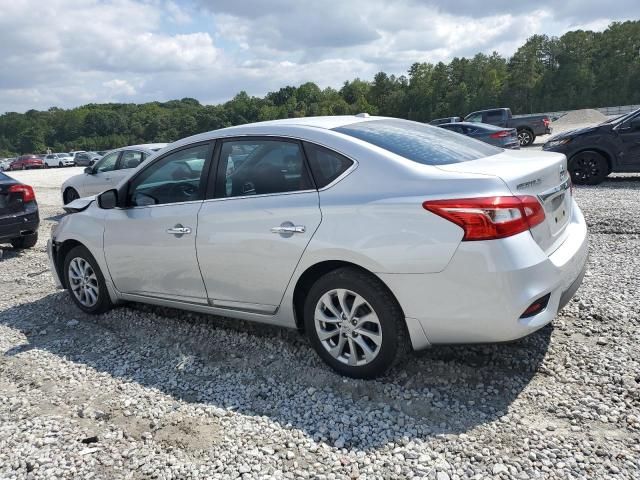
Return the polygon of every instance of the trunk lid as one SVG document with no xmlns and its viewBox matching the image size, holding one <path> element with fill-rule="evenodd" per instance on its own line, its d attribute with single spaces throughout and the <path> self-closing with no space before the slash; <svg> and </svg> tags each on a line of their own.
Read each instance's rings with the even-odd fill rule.
<svg viewBox="0 0 640 480">
<path fill-rule="evenodd" d="M 567 172 L 566 159 L 564 155 L 557 153 L 534 151 L 505 151 L 496 155 L 466 162 L 437 166 L 443 170 L 453 172 L 482 174 L 500 177 L 514 195 L 529 195 L 536 196 L 543 206 L 545 213 L 545 221 L 531 229 L 531 234 L 538 245 L 549 255 L 564 241 L 564 234 L 571 217 L 572 201 L 569 176 Z"/>
</svg>

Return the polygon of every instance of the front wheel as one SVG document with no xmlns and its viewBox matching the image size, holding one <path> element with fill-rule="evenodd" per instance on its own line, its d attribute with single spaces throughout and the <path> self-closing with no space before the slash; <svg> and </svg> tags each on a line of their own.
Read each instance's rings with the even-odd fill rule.
<svg viewBox="0 0 640 480">
<path fill-rule="evenodd" d="M 592 151 L 587 151 L 576 154 L 569 162 L 568 169 L 574 184 L 595 185 L 601 183 L 606 178 L 609 173 L 608 163 L 604 156 L 599 153 Z"/>
<path fill-rule="evenodd" d="M 530 130 L 524 129 L 517 132 L 518 139 L 521 147 L 525 147 L 531 145 L 535 140 L 535 135 Z"/>
<path fill-rule="evenodd" d="M 305 301 L 304 312 L 305 329 L 312 345 L 321 358 L 331 367 L 340 374 L 356 378 L 373 378 L 383 374 L 401 355 L 409 349 L 408 336 L 402 312 L 394 297 L 382 282 L 370 274 L 351 268 L 342 268 L 328 273 L 319 279 L 311 288 Z"/>
<path fill-rule="evenodd" d="M 83 246 L 77 246 L 70 251 L 67 255 L 64 262 L 64 268 L 65 284 L 70 293 L 73 300 L 80 309 L 87 313 L 96 314 L 103 313 L 113 307 L 107 290 L 105 281 L 96 261 L 89 251 Z"/>
<path fill-rule="evenodd" d="M 65 205 L 70 203 L 80 197 L 79 193 L 73 188 L 67 188 L 64 193 L 63 197 L 64 203 Z"/>
</svg>

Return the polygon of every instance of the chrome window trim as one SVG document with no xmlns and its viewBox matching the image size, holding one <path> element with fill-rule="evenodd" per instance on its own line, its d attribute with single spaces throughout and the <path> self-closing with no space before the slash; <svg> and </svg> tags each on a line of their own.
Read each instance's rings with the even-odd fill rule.
<svg viewBox="0 0 640 480">
<path fill-rule="evenodd" d="M 273 197 L 278 196 L 299 194 L 312 193 L 316 193 L 319 191 L 315 189 L 305 189 L 307 190 L 302 190 L 283 192 L 271 193 L 267 194 L 249 195 L 238 196 L 230 197 L 212 198 L 203 200 L 203 202 L 207 203 L 215 201 L 228 201 L 235 200 L 256 198 Z"/>
</svg>

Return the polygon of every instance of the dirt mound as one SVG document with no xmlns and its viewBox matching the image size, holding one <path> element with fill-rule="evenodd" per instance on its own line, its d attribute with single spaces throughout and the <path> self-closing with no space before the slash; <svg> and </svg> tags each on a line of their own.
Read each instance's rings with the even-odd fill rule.
<svg viewBox="0 0 640 480">
<path fill-rule="evenodd" d="M 564 128 L 579 125 L 592 124 L 599 123 L 607 119 L 607 116 L 596 110 L 592 109 L 583 109 L 579 110 L 570 111 L 552 124 L 553 128 Z"/>
</svg>

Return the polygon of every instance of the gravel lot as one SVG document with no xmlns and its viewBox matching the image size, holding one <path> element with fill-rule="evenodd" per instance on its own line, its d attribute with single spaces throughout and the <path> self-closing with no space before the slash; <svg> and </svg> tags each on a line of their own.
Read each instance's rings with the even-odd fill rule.
<svg viewBox="0 0 640 480">
<path fill-rule="evenodd" d="M 439 480 L 470 478 L 581 478 L 640 478 L 640 275 L 640 176 L 615 177 L 598 187 L 577 188 L 576 195 L 590 226 L 591 255 L 586 280 L 575 298 L 550 326 L 521 341 L 504 345 L 443 347 L 413 355 L 378 382 L 347 380 L 330 372 L 296 332 L 153 307 L 130 305 L 98 317 L 84 315 L 71 304 L 66 292 L 56 291 L 47 264 L 45 245 L 51 223 L 61 215 L 57 185 L 75 169 L 21 172 L 15 176 L 34 185 L 41 204 L 41 240 L 33 250 L 21 252 L 5 247 L 0 265 L 0 479 L 27 478 L 162 478 L 429 478 Z"/>
</svg>

